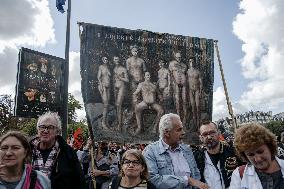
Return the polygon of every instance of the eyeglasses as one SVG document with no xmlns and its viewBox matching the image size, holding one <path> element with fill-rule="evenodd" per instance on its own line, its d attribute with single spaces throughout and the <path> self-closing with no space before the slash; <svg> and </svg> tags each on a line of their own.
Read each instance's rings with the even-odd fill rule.
<svg viewBox="0 0 284 189">
<path fill-rule="evenodd" d="M 212 137 L 216 136 L 217 132 L 217 131 L 212 130 L 212 131 L 205 132 L 200 135 L 205 138 L 209 136 Z"/>
<path fill-rule="evenodd" d="M 123 161 L 123 164 L 127 166 L 130 166 L 131 162 L 133 166 L 136 166 L 141 165 L 141 162 L 137 160 L 132 160 L 134 161 L 128 160 L 127 159 Z"/>
<path fill-rule="evenodd" d="M 41 132 L 42 131 L 47 130 L 48 131 L 56 129 L 55 128 L 55 126 L 51 125 L 39 125 L 38 128 Z"/>
</svg>

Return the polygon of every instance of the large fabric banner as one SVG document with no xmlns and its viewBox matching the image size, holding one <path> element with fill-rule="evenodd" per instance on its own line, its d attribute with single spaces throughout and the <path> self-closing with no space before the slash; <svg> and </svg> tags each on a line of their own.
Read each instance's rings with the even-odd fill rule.
<svg viewBox="0 0 284 189">
<path fill-rule="evenodd" d="M 52 111 L 57 112 L 62 116 L 62 105 L 64 77 L 65 61 L 64 59 L 45 54 L 25 48 L 21 48 L 19 54 L 18 71 L 17 75 L 15 113 L 16 116 L 25 117 L 37 117 L 47 111 Z"/>
<path fill-rule="evenodd" d="M 81 60 L 82 94 L 89 123 L 94 129 L 94 135 L 98 140 L 109 139 L 120 141 L 150 141 L 158 138 L 158 126 L 160 117 L 164 114 L 172 112 L 180 115 L 189 138 L 191 133 L 197 132 L 201 119 L 211 119 L 212 113 L 213 78 L 214 45 L 212 39 L 157 33 L 139 30 L 132 30 L 82 23 L 81 42 Z"/>
</svg>

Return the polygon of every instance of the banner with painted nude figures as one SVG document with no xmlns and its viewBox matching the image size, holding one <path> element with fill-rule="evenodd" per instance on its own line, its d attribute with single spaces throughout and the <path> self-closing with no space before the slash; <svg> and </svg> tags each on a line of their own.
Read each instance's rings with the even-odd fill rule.
<svg viewBox="0 0 284 189">
<path fill-rule="evenodd" d="M 88 122 L 93 127 L 95 139 L 100 140 L 108 139 L 120 141 L 150 141 L 155 140 L 159 137 L 158 127 L 159 119 L 163 114 L 171 112 L 179 114 L 183 122 L 186 133 L 197 132 L 201 120 L 206 118 L 210 119 L 212 115 L 213 77 L 214 45 L 212 39 L 157 33 L 140 30 L 132 30 L 103 26 L 92 24 L 80 23 L 81 31 L 81 60 L 82 94 L 85 106 Z M 191 140 L 189 133 L 188 140 Z"/>
<path fill-rule="evenodd" d="M 19 54 L 18 71 L 17 76 L 15 110 L 15 115 L 22 117 L 33 117 L 35 118 L 47 111 L 51 111 L 58 112 L 61 116 L 63 111 L 62 106 L 62 96 L 64 77 L 65 60 L 63 59 L 25 48 L 21 48 Z"/>
</svg>

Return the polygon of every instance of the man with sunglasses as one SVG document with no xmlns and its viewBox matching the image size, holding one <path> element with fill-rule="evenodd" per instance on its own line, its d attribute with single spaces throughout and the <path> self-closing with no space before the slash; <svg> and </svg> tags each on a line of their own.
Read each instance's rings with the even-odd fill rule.
<svg viewBox="0 0 284 189">
<path fill-rule="evenodd" d="M 232 173 L 236 167 L 237 167 L 243 163 L 236 157 L 233 147 L 226 143 L 220 142 L 219 137 L 219 133 L 217 125 L 215 123 L 205 120 L 202 124 L 199 129 L 200 135 L 200 139 L 204 147 L 196 150 L 194 152 L 195 159 L 199 170 L 201 174 L 201 181 L 207 183 L 210 187 L 210 189 L 224 189 L 229 187 Z"/>
<path fill-rule="evenodd" d="M 61 133 L 61 122 L 60 118 L 57 113 L 51 112 L 47 112 L 39 117 L 37 123 L 37 127 L 38 135 L 31 140 L 30 144 L 32 148 L 32 164 L 35 170 L 41 171 L 43 173 L 51 180 L 51 188 L 54 189 L 70 188 L 75 189 L 84 189 L 87 187 L 85 181 L 83 173 L 78 159 L 76 153 L 66 142 L 60 135 Z"/>
</svg>

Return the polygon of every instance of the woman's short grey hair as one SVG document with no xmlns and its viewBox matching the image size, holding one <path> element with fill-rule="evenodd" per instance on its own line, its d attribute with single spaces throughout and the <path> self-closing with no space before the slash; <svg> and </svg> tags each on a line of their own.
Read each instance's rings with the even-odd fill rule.
<svg viewBox="0 0 284 189">
<path fill-rule="evenodd" d="M 172 130 L 174 126 L 173 126 L 172 122 L 173 118 L 179 119 L 180 121 L 180 116 L 176 114 L 172 113 L 168 113 L 170 114 L 166 114 L 161 117 L 159 124 L 159 137 L 162 138 L 164 137 L 165 131 L 170 130 Z"/>
<path fill-rule="evenodd" d="M 40 123 L 41 123 L 43 119 L 50 118 L 54 118 L 56 120 L 57 124 L 57 126 L 58 134 L 61 135 L 62 130 L 61 121 L 60 117 L 57 112 L 51 112 L 49 111 L 43 114 L 44 115 L 39 116 L 37 123 L 37 127 L 38 127 Z"/>
</svg>

